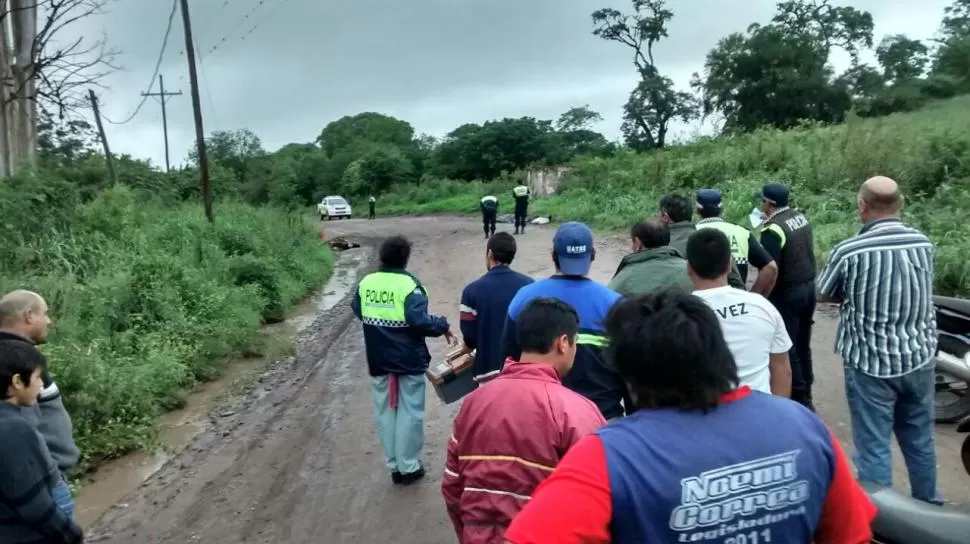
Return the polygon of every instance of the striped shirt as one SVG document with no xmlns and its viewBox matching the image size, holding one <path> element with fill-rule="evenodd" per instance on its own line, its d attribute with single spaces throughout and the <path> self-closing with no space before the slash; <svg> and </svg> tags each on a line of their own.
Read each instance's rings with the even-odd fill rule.
<svg viewBox="0 0 970 544">
<path fill-rule="evenodd" d="M 903 225 L 897 217 L 874 221 L 864 227 L 857 236 L 842 242 L 834 247 L 818 281 L 819 290 L 822 295 L 842 299 L 841 313 L 836 336 L 836 350 L 843 358 L 845 364 L 871 376 L 889 378 L 907 374 L 933 361 L 937 344 L 935 312 L 932 299 L 934 274 L 934 245 L 925 235 L 913 228 Z"/>
</svg>

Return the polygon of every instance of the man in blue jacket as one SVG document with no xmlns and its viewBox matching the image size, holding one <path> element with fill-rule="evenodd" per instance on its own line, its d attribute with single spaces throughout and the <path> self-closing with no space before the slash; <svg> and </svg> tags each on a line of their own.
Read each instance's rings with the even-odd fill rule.
<svg viewBox="0 0 970 544">
<path fill-rule="evenodd" d="M 506 232 L 498 232 L 490 238 L 486 247 L 486 263 L 487 273 L 464 288 L 461 298 L 460 315 L 460 326 L 464 342 L 468 349 L 477 349 L 473 371 L 475 381 L 480 383 L 495 377 L 502 370 L 505 360 L 501 342 L 509 307 L 513 298 L 520 288 L 533 282 L 532 278 L 512 270 L 510 266 L 516 254 L 517 245 L 513 236 Z"/>
<path fill-rule="evenodd" d="M 606 315 L 621 296 L 616 292 L 587 277 L 595 254 L 592 232 L 584 223 L 569 222 L 560 226 L 554 237 L 552 255 L 557 274 L 528 285 L 520 289 L 510 304 L 503 341 L 505 355 L 519 361 L 521 351 L 516 336 L 516 318 L 526 303 L 535 298 L 548 297 L 560 299 L 575 308 L 579 316 L 580 329 L 577 341 L 577 352 L 573 368 L 562 380 L 563 385 L 594 402 L 607 420 L 623 416 L 625 407 L 631 406 L 624 383 L 618 373 L 603 361 L 602 349 L 606 344 L 603 325 Z"/>
<path fill-rule="evenodd" d="M 427 292 L 418 279 L 406 271 L 412 245 L 404 236 L 393 236 L 384 241 L 379 248 L 380 269 L 362 278 L 352 302 L 353 313 L 362 321 L 375 415 L 382 448 L 394 483 L 411 484 L 424 477 L 425 471 L 420 460 L 424 439 L 424 418 L 426 387 L 424 373 L 432 360 L 424 338 L 445 336 L 450 346 L 457 343 L 446 318 L 429 314 Z"/>
</svg>

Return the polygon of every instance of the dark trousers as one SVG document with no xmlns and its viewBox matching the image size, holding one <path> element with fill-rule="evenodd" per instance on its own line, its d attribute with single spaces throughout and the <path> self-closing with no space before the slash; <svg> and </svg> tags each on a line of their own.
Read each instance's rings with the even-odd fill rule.
<svg viewBox="0 0 970 544">
<path fill-rule="evenodd" d="M 812 329 L 816 304 L 816 289 L 814 280 L 798 284 L 778 285 L 769 299 L 782 316 L 788 333 L 793 343 L 789 356 L 792 373 L 792 399 L 813 410 L 812 389 L 814 377 L 811 347 Z"/>
<path fill-rule="evenodd" d="M 526 224 L 527 211 L 527 207 L 516 207 L 514 215 L 514 221 L 516 232 L 524 232 Z"/>
<path fill-rule="evenodd" d="M 369 203 L 369 219 L 373 219 L 376 218 L 375 207 L 375 203 Z"/>
<path fill-rule="evenodd" d="M 494 235 L 496 227 L 497 210 L 484 210 L 482 214 L 483 224 L 483 229 L 486 236 Z"/>
</svg>

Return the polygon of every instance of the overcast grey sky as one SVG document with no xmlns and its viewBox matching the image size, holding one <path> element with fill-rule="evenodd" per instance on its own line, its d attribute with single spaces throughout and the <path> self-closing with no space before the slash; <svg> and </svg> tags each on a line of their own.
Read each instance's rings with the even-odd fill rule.
<svg viewBox="0 0 970 544">
<path fill-rule="evenodd" d="M 408 120 L 418 132 L 441 136 L 463 123 L 526 115 L 551 119 L 572 106 L 588 104 L 605 118 L 597 128 L 612 139 L 619 136 L 621 108 L 636 80 L 629 53 L 621 45 L 592 37 L 590 12 L 605 6 L 629 11 L 628 0 L 225 0 L 190 0 L 191 17 L 199 46 L 201 97 L 207 135 L 214 130 L 250 128 L 270 151 L 290 142 L 312 142 L 328 122 L 350 114 L 373 110 Z M 107 78 L 108 90 L 101 92 L 103 113 L 112 120 L 125 119 L 137 105 L 151 77 L 172 5 L 170 0 L 109 0 L 106 14 L 76 24 L 77 31 L 91 36 L 105 31 L 110 44 L 121 51 L 117 62 L 123 69 Z M 775 11 L 775 0 L 673 0 L 668 3 L 675 15 L 669 29 L 670 37 L 655 52 L 660 69 L 685 88 L 692 73 L 701 69 L 705 55 L 723 35 L 744 30 L 751 22 L 766 22 Z M 181 163 L 195 140 L 181 21 L 177 13 L 161 69 L 168 90 L 185 92 L 168 100 L 169 132 L 173 163 Z M 861 0 L 845 3 L 874 13 L 876 42 L 886 34 L 903 33 L 915 38 L 932 37 L 950 0 Z M 152 98 L 130 124 L 105 126 L 113 152 L 130 154 L 164 165 L 160 107 Z M 686 136 L 699 128 L 683 125 L 677 132 Z"/>
</svg>

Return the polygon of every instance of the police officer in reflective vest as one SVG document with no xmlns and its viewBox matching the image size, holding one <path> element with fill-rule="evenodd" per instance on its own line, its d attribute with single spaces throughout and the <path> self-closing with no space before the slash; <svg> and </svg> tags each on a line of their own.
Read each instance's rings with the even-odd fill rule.
<svg viewBox="0 0 970 544">
<path fill-rule="evenodd" d="M 519 185 L 512 190 L 515 202 L 515 211 L 514 215 L 515 227 L 515 234 L 524 233 L 525 229 L 529 200 L 529 190 L 527 186 L 523 185 Z"/>
<path fill-rule="evenodd" d="M 760 242 L 779 266 L 778 277 L 774 288 L 768 297 L 783 317 L 787 331 L 794 344 L 789 355 L 792 371 L 792 399 L 813 410 L 812 387 L 814 379 L 811 349 L 811 334 L 816 303 L 816 265 L 812 227 L 806 217 L 800 212 L 789 207 L 789 190 L 784 184 L 771 183 L 764 186 L 757 196 L 761 201 L 765 222 L 760 228 Z"/>
<path fill-rule="evenodd" d="M 394 483 L 407 485 L 420 480 L 426 474 L 420 458 L 424 439 L 424 420 L 426 385 L 424 374 L 431 360 L 424 338 L 445 336 L 450 345 L 458 344 L 446 318 L 429 314 L 427 292 L 418 279 L 405 270 L 412 250 L 410 242 L 402 236 L 394 236 L 384 241 L 379 250 L 381 269 L 362 278 L 352 302 L 353 313 L 362 321 L 375 417 L 387 467 Z"/>
<path fill-rule="evenodd" d="M 697 192 L 696 199 L 697 212 L 699 219 L 696 223 L 696 228 L 714 228 L 726 235 L 731 244 L 732 257 L 737 267 L 743 282 L 747 282 L 749 264 L 758 269 L 758 277 L 751 291 L 766 296 L 771 292 L 777 278 L 778 268 L 773 259 L 762 246 L 753 234 L 743 227 L 726 221 L 721 217 L 722 209 L 722 193 L 716 189 L 702 189 Z"/>
<path fill-rule="evenodd" d="M 498 199 L 492 195 L 486 195 L 480 201 L 480 206 L 482 214 L 483 226 L 486 240 L 495 233 L 498 210 Z"/>
</svg>

